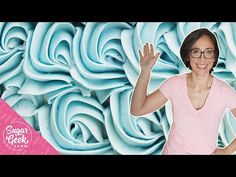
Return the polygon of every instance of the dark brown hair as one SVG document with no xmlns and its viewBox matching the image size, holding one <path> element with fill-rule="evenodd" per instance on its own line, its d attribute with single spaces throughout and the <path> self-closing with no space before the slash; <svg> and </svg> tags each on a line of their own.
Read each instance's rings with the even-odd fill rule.
<svg viewBox="0 0 236 177">
<path fill-rule="evenodd" d="M 180 50 L 180 54 L 183 61 L 186 66 L 186 67 L 191 69 L 189 58 L 189 53 L 192 47 L 197 40 L 203 36 L 208 36 L 211 40 L 214 46 L 215 56 L 215 61 L 212 68 L 211 67 L 210 73 L 212 72 L 214 67 L 217 65 L 219 54 L 219 50 L 217 42 L 217 40 L 214 34 L 207 29 L 206 28 L 203 28 L 196 30 L 190 33 L 184 40 L 181 46 Z"/>
</svg>

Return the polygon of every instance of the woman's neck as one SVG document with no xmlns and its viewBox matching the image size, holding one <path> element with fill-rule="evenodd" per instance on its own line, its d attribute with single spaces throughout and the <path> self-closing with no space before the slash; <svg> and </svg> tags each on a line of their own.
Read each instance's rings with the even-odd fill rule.
<svg viewBox="0 0 236 177">
<path fill-rule="evenodd" d="M 188 74 L 188 85 L 195 90 L 201 90 L 206 88 L 210 88 L 212 83 L 212 80 L 213 76 L 211 74 L 199 76 L 200 75 L 196 75 L 196 74 L 191 72 L 191 73 Z"/>
</svg>

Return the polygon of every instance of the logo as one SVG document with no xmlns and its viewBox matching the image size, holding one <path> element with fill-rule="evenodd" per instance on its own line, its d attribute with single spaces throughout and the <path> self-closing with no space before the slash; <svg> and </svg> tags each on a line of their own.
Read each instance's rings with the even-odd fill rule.
<svg viewBox="0 0 236 177">
<path fill-rule="evenodd" d="M 32 133 L 30 129 L 27 124 L 26 124 L 22 122 L 12 122 L 4 128 L 3 137 L 4 142 L 6 146 L 12 150 L 15 150 L 19 151 L 24 149 L 28 147 L 29 144 L 32 140 Z"/>
</svg>

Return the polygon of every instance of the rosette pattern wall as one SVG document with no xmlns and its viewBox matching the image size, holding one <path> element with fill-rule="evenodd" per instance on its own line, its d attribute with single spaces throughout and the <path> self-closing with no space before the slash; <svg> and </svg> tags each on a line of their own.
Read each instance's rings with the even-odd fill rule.
<svg viewBox="0 0 236 177">
<path fill-rule="evenodd" d="M 193 30 L 201 28 L 208 28 L 216 35 L 219 43 L 220 53 L 218 64 L 215 68 L 213 74 L 222 79 L 236 89 L 236 23 L 196 23 L 176 23 L 165 22 L 161 23 L 125 22 L 83 22 L 79 23 L 61 22 L 42 22 L 38 23 L 22 22 L 15 23 L 11 22 L 1 22 L 0 27 L 0 96 L 14 109 L 56 149 L 62 154 L 160 154 L 167 137 L 172 121 L 171 103 L 169 102 L 159 110 L 143 116 L 135 117 L 130 114 L 130 103 L 134 87 L 140 72 L 138 50 L 147 42 L 152 43 L 156 51 L 161 52 L 160 58 L 153 69 L 148 90 L 149 93 L 158 88 L 163 81 L 173 75 L 188 72 L 180 57 L 179 50 L 183 39 Z M 226 146 L 236 135 L 236 122 L 230 112 L 226 110 L 219 132 L 219 146 Z"/>
</svg>

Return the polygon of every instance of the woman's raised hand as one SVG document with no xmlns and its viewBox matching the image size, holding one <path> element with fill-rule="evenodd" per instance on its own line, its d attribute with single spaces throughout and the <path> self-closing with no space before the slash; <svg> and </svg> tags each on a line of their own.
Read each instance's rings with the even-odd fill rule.
<svg viewBox="0 0 236 177">
<path fill-rule="evenodd" d="M 154 54 L 154 49 L 152 44 L 150 44 L 150 48 L 148 43 L 146 43 L 143 48 L 143 54 L 140 49 L 138 50 L 140 59 L 140 65 L 142 70 L 144 70 L 151 71 L 153 67 L 156 62 L 158 57 L 159 57 L 160 53 L 158 53 Z"/>
</svg>

